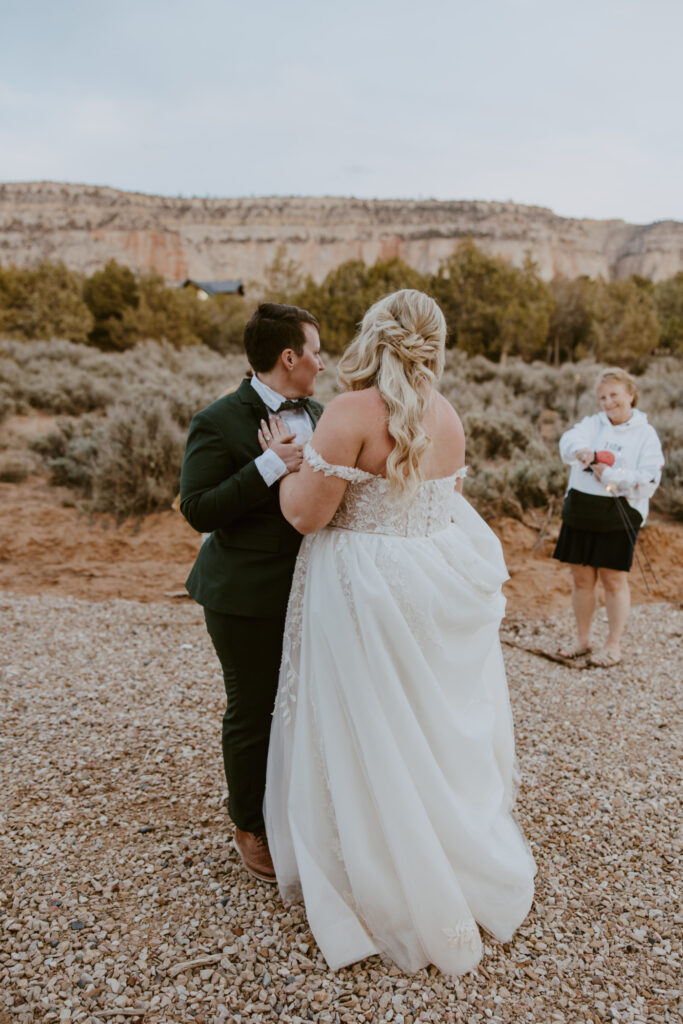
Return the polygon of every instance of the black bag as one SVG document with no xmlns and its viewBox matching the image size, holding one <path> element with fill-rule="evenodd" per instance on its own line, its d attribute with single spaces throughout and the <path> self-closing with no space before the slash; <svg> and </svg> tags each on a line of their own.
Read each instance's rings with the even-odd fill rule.
<svg viewBox="0 0 683 1024">
<path fill-rule="evenodd" d="M 562 521 L 570 527 L 598 532 L 610 532 L 629 529 L 636 532 L 642 523 L 642 515 L 632 507 L 624 497 L 613 497 L 587 494 L 572 488 L 566 494 L 562 510 Z"/>
</svg>

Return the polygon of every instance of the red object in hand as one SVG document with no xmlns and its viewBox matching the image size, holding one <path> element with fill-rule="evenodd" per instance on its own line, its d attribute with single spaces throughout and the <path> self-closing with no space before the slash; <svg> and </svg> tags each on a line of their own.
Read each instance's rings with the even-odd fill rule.
<svg viewBox="0 0 683 1024">
<path fill-rule="evenodd" d="M 607 466 L 613 466 L 616 458 L 612 452 L 606 450 L 602 450 L 595 453 L 594 463 L 601 463 Z"/>
</svg>

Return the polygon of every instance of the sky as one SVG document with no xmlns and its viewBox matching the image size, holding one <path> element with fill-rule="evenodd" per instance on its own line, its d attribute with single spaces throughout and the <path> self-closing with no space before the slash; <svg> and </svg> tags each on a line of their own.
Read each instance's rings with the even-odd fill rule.
<svg viewBox="0 0 683 1024">
<path fill-rule="evenodd" d="M 240 0 L 0 0 L 0 181 L 65 181 L 171 196 L 309 195 L 511 201 L 548 207 L 569 217 L 620 218 L 636 223 L 683 218 L 683 119 L 682 0 L 455 0 Z"/>
</svg>

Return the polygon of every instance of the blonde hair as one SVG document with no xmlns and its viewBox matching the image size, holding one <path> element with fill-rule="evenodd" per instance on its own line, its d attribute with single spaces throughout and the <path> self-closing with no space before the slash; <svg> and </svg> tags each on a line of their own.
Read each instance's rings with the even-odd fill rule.
<svg viewBox="0 0 683 1024">
<path fill-rule="evenodd" d="M 596 383 L 596 391 L 600 388 L 602 384 L 609 380 L 613 380 L 624 384 L 626 388 L 633 398 L 632 404 L 634 408 L 638 406 L 638 392 L 637 383 L 634 377 L 625 370 L 618 367 L 608 367 L 601 372 Z"/>
<path fill-rule="evenodd" d="M 358 334 L 341 359 L 338 369 L 339 379 L 347 390 L 360 390 L 376 386 L 388 410 L 388 431 L 395 444 L 386 462 L 386 476 L 392 488 L 412 497 L 422 478 L 419 459 L 432 442 L 422 425 L 430 390 L 443 373 L 446 332 L 446 323 L 441 309 L 431 297 L 415 289 L 402 289 L 376 302 L 365 314 Z"/>
</svg>

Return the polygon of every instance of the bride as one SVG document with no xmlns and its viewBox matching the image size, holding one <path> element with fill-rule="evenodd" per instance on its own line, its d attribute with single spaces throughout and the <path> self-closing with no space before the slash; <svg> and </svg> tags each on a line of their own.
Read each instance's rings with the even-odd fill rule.
<svg viewBox="0 0 683 1024">
<path fill-rule="evenodd" d="M 347 391 L 330 402 L 304 451 L 303 468 L 280 482 L 283 515 L 305 536 L 298 559 L 288 608 L 282 665 L 270 739 L 265 806 L 266 829 L 280 891 L 285 900 L 304 899 L 311 931 L 333 970 L 380 952 L 388 955 L 407 973 L 431 963 L 453 976 L 474 968 L 482 954 L 479 926 L 505 943 L 525 917 L 533 899 L 534 860 L 512 816 L 515 743 L 498 630 L 505 606 L 500 586 L 507 576 L 498 540 L 461 494 L 466 443 L 459 417 L 435 387 L 444 365 L 445 320 L 437 304 L 421 291 L 401 290 L 372 305 L 340 363 L 339 375 Z"/>
</svg>

